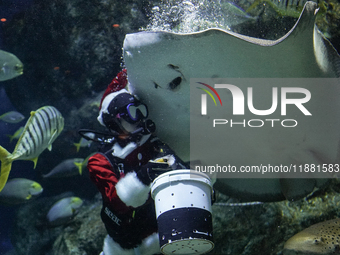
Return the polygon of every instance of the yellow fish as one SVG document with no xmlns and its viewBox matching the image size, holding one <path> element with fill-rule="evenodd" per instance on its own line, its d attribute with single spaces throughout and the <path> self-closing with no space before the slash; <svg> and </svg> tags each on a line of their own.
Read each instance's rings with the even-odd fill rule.
<svg viewBox="0 0 340 255">
<path fill-rule="evenodd" d="M 50 225 L 53 226 L 57 226 L 62 225 L 69 222 L 79 211 L 79 209 L 82 205 L 83 204 L 83 200 L 81 198 L 77 197 L 66 197 L 56 202 L 50 209 L 47 215 L 47 219 Z"/>
<path fill-rule="evenodd" d="M 40 195 L 43 191 L 43 189 L 40 184 L 32 180 L 30 180 L 23 178 L 13 178 L 15 179 L 10 179 L 6 184 L 4 188 L 0 193 L 0 203 L 2 203 L 12 205 L 23 203 L 24 203 Z"/>
<path fill-rule="evenodd" d="M 79 142 L 80 143 L 74 143 L 75 147 L 76 145 L 77 151 L 78 153 L 80 149 L 80 147 L 84 147 L 91 146 L 89 145 L 93 142 L 90 140 L 86 140 L 86 139 L 82 137 Z M 94 139 L 95 135 L 94 133 L 88 132 L 89 133 L 85 133 L 84 135 L 90 138 Z"/>
<path fill-rule="evenodd" d="M 51 170 L 48 174 L 44 175 L 43 174 L 43 178 L 60 178 L 78 175 L 81 175 L 83 167 L 86 166 L 84 163 L 88 163 L 84 161 L 84 158 L 70 158 L 72 159 L 68 159 L 64 160 Z"/>
<path fill-rule="evenodd" d="M 38 157 L 47 147 L 50 151 L 52 148 L 52 144 L 64 128 L 64 119 L 59 111 L 54 106 L 44 106 L 36 111 L 32 111 L 31 114 L 17 143 L 13 153 L 10 153 L 0 145 L 0 158 L 1 162 L 0 181 L 0 192 L 6 184 L 11 168 L 12 162 L 15 160 L 33 160 L 35 169 Z"/>
<path fill-rule="evenodd" d="M 24 126 L 22 126 L 16 131 L 14 131 L 16 132 L 12 135 L 7 134 L 6 136 L 10 138 L 10 142 L 12 142 L 14 138 L 15 139 L 19 139 L 24 129 Z"/>
</svg>

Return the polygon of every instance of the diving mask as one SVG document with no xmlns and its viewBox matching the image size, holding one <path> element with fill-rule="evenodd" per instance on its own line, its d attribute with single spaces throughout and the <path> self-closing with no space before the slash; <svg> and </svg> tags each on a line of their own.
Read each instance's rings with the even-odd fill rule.
<svg viewBox="0 0 340 255">
<path fill-rule="evenodd" d="M 138 103 L 131 103 L 124 107 L 122 107 L 116 117 L 118 118 L 122 118 L 126 121 L 132 124 L 133 124 L 148 117 L 148 110 L 146 105 L 142 103 L 136 102 Z"/>
</svg>

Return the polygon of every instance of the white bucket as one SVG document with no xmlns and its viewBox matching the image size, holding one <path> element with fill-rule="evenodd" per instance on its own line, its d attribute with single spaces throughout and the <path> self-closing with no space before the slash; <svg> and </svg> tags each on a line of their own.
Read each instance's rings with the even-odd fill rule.
<svg viewBox="0 0 340 255">
<path fill-rule="evenodd" d="M 211 204 L 212 186 L 210 178 L 206 174 L 191 170 L 176 170 L 164 173 L 156 178 L 153 182 L 151 188 L 151 193 L 155 203 L 161 250 L 163 254 L 202 254 L 211 250 L 214 246 L 212 239 L 212 225 Z"/>
</svg>

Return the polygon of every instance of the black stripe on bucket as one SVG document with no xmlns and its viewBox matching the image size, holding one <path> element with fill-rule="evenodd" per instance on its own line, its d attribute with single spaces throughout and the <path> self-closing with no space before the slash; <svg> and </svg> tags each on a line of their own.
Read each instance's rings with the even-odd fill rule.
<svg viewBox="0 0 340 255">
<path fill-rule="evenodd" d="M 212 217 L 211 212 L 199 208 L 192 207 L 188 208 L 178 208 L 163 213 L 157 218 L 159 235 L 161 249 L 164 254 L 202 254 L 208 252 L 213 248 L 212 223 Z"/>
</svg>

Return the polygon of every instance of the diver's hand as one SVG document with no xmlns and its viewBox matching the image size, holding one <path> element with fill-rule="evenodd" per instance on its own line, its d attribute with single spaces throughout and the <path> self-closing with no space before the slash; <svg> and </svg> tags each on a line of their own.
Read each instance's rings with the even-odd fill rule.
<svg viewBox="0 0 340 255">
<path fill-rule="evenodd" d="M 163 164 L 167 164 L 169 166 L 173 166 L 176 160 L 174 156 L 170 154 L 159 158 L 157 158 L 153 160 L 149 160 L 149 162 L 154 163 Z"/>
<path fill-rule="evenodd" d="M 168 155 L 163 157 L 152 160 L 151 160 L 146 164 L 142 166 L 140 171 L 137 174 L 138 178 L 145 184 L 148 185 L 158 176 L 168 171 L 169 171 L 173 170 L 172 166 L 174 165 L 175 161 L 175 157 L 172 155 Z"/>
</svg>

